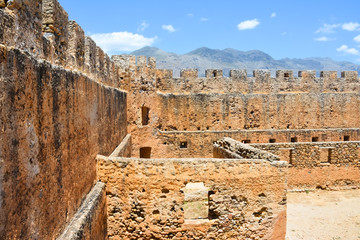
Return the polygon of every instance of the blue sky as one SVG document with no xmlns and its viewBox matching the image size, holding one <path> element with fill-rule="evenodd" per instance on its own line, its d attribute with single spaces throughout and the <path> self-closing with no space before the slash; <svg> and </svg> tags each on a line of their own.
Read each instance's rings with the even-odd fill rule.
<svg viewBox="0 0 360 240">
<path fill-rule="evenodd" d="M 78 22 L 87 34 L 91 36 L 102 48 L 110 54 L 127 53 L 147 45 L 157 47 L 169 52 L 182 54 L 203 46 L 216 49 L 233 48 L 244 51 L 256 49 L 266 52 L 276 59 L 284 58 L 329 57 L 339 61 L 344 60 L 360 64 L 360 0 L 282 0 L 267 0 L 236 1 L 224 0 L 220 1 L 210 0 L 205 1 L 171 0 L 143 0 L 129 1 L 109 0 L 105 1 L 83 0 L 58 0 L 69 14 L 69 18 Z"/>
</svg>

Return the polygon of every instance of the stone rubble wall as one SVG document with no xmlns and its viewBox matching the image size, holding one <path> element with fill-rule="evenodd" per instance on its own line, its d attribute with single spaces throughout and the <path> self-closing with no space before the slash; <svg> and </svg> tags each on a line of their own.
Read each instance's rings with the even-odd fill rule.
<svg viewBox="0 0 360 240">
<path fill-rule="evenodd" d="M 84 36 L 84 31 L 73 21 L 68 21 L 68 16 L 56 0 L 10 0 L 0 2 L 0 89 L 0 119 L 0 239 L 55 239 L 72 219 L 85 197 L 96 182 L 96 165 L 95 158 L 98 153 L 109 155 L 127 134 L 127 94 L 115 88 L 121 85 L 121 78 L 126 70 L 118 68 L 90 38 Z M 97 222 L 86 228 L 85 232 L 98 234 L 91 239 L 102 239 L 101 233 L 107 226 Z M 100 209 L 105 206 L 103 201 L 95 211 L 101 215 Z M 105 219 L 105 215 L 95 219 Z"/>
<path fill-rule="evenodd" d="M 214 152 L 214 157 L 217 158 L 227 158 L 232 157 L 230 158 L 245 159 L 264 159 L 270 161 L 270 162 L 275 161 L 279 161 L 280 159 L 279 157 L 269 152 L 258 149 L 247 144 L 242 143 L 233 139 L 225 137 L 225 138 L 220 139 L 213 144 Z M 227 157 L 223 156 L 222 152 L 223 154 L 224 152 Z"/>
<path fill-rule="evenodd" d="M 281 143 L 253 144 L 249 145 L 251 146 L 272 153 L 278 156 L 281 156 L 281 160 L 289 162 L 292 166 L 296 168 L 313 167 L 319 167 L 324 165 L 331 164 L 339 166 L 344 165 L 359 165 L 360 149 L 360 142 L 356 141 L 352 141 L 348 142 L 323 142 L 293 143 Z"/>
<path fill-rule="evenodd" d="M 276 154 L 282 160 L 290 163 L 288 185 L 289 189 L 348 189 L 360 187 L 360 142 L 356 141 L 348 142 L 333 142 L 301 143 L 250 144 L 251 146 Z"/>
<path fill-rule="evenodd" d="M 333 93 L 297 93 L 275 94 L 258 94 L 220 93 L 184 94 L 166 94 L 158 93 L 155 97 L 151 108 L 155 109 L 153 113 L 158 119 L 154 125 L 158 130 L 167 131 L 199 131 L 214 130 L 221 131 L 230 130 L 285 129 L 303 129 L 342 128 L 358 128 L 360 116 L 360 97 L 359 92 Z"/>
<path fill-rule="evenodd" d="M 268 143 L 272 140 L 279 144 L 283 143 L 284 144 L 290 143 L 292 138 L 296 137 L 299 143 L 304 142 L 311 143 L 312 138 L 318 138 L 318 142 L 339 142 L 344 141 L 344 137 L 348 136 L 350 141 L 355 141 L 359 139 L 360 135 L 360 128 L 331 128 L 327 129 L 288 129 L 280 130 L 270 129 L 248 130 L 234 130 L 218 131 L 210 130 L 188 131 L 161 131 L 156 136 L 158 143 L 157 145 L 154 144 L 150 145 L 153 149 L 154 157 L 175 157 L 179 158 L 204 157 L 213 157 L 213 143 L 218 140 L 227 137 L 234 139 L 241 142 L 246 142 L 251 144 L 256 143 Z M 181 142 L 187 142 L 187 148 L 180 148 Z"/>
<path fill-rule="evenodd" d="M 108 229 L 109 239 L 241 239 L 284 239 L 286 226 L 286 179 L 287 169 L 286 165 L 277 167 L 273 166 L 267 161 L 256 159 L 252 160 L 224 159 L 153 159 L 113 158 L 97 156 L 98 165 L 97 169 L 99 180 L 106 184 L 108 211 Z M 194 192 L 189 196 L 186 187 L 190 183 L 205 186 L 200 190 L 201 198 L 200 200 Z M 195 201 L 204 211 L 200 214 L 189 212 L 186 219 L 184 211 L 189 211 L 190 201 Z M 191 219 L 192 213 L 201 218 Z M 209 194 L 202 194 L 206 190 Z"/>
</svg>

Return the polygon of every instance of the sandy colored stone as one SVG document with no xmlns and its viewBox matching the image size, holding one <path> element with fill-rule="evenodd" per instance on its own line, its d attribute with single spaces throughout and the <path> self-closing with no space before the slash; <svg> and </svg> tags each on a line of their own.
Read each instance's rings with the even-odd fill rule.
<svg viewBox="0 0 360 240">
<path fill-rule="evenodd" d="M 0 7 L 3 7 L 1 8 L 6 7 L 6 5 L 5 0 L 0 0 Z"/>
<path fill-rule="evenodd" d="M 108 215 L 114 217 L 108 222 L 109 230 L 109 239 L 116 239 L 119 235 L 121 239 L 140 238 L 145 237 L 143 228 L 151 230 L 152 237 L 161 233 L 163 240 L 180 233 L 182 238 L 190 238 L 210 239 L 214 233 L 217 239 L 230 239 L 247 234 L 254 238 L 262 236 L 284 236 L 286 221 L 283 215 L 286 210 L 285 184 L 286 174 L 286 167 L 271 167 L 270 162 L 259 160 L 211 159 L 147 159 L 125 158 L 108 158 L 98 155 L 98 165 L 97 169 L 99 180 L 106 183 L 107 188 L 116 188 L 116 190 L 108 194 Z M 201 204 L 200 212 L 194 220 L 190 214 L 190 219 L 187 219 L 185 207 L 189 204 L 198 205 L 200 199 L 206 200 L 207 204 Z M 202 208 L 208 204 L 208 209 L 206 219 Z M 121 209 L 120 215 L 114 216 L 114 208 Z M 141 228 L 138 222 L 139 217 L 143 219 Z M 120 201 L 112 200 L 116 196 Z M 208 189 L 206 193 L 204 189 Z"/>
</svg>

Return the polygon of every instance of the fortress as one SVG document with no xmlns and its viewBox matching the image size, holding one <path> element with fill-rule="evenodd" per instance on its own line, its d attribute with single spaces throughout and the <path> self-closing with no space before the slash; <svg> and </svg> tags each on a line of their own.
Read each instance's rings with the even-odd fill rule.
<svg viewBox="0 0 360 240">
<path fill-rule="evenodd" d="M 156 59 L 123 55 L 109 57 L 88 37 L 76 22 L 68 20 L 68 15 L 56 0 L 0 0 L 0 132 L 0 239 L 284 239 L 286 230 L 286 192 L 293 190 L 326 189 L 331 190 L 356 188 L 360 187 L 360 80 L 357 72 L 322 71 L 317 79 L 315 71 L 301 71 L 296 78 L 291 70 L 278 70 L 274 79 L 267 70 L 254 70 L 252 78 L 243 70 L 230 70 L 230 77 L 224 77 L 221 69 L 207 69 L 205 78 L 199 78 L 197 69 L 182 69 L 179 78 L 174 78 L 171 70 L 156 69 Z"/>
</svg>

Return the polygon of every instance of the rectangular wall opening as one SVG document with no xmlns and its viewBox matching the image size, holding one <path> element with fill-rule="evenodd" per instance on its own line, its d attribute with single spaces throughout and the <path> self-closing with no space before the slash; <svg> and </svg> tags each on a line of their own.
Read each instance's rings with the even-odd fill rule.
<svg viewBox="0 0 360 240">
<path fill-rule="evenodd" d="M 346 135 L 345 137 L 344 135 L 344 141 L 350 141 L 350 136 Z"/>
<path fill-rule="evenodd" d="M 331 164 L 332 158 L 332 149 L 328 149 L 328 160 L 327 158 L 329 164 L 330 162 Z"/>
<path fill-rule="evenodd" d="M 242 140 L 243 143 L 248 144 L 252 142 L 248 139 L 244 140 Z"/>
<path fill-rule="evenodd" d="M 312 137 L 312 142 L 318 142 L 319 141 L 319 137 Z"/>
<path fill-rule="evenodd" d="M 289 77 L 289 73 L 284 73 L 284 77 L 287 78 Z"/>
<path fill-rule="evenodd" d="M 276 139 L 269 139 L 269 143 L 276 143 Z"/>
<path fill-rule="evenodd" d="M 297 142 L 298 141 L 297 137 L 292 137 L 291 140 L 291 142 Z"/>
<path fill-rule="evenodd" d="M 180 148 L 182 149 L 186 149 L 188 146 L 188 144 L 185 140 L 184 142 L 180 142 Z"/>
<path fill-rule="evenodd" d="M 151 147 L 143 147 L 141 148 L 140 149 L 140 158 L 151 158 Z"/>
<path fill-rule="evenodd" d="M 150 109 L 147 107 L 143 107 L 145 106 L 141 107 L 142 124 L 144 126 L 149 124 L 149 115 Z"/>
<path fill-rule="evenodd" d="M 294 163 L 295 158 L 294 160 L 295 157 L 294 154 L 294 150 L 292 149 L 290 149 L 289 154 L 289 164 L 293 165 Z"/>
</svg>

